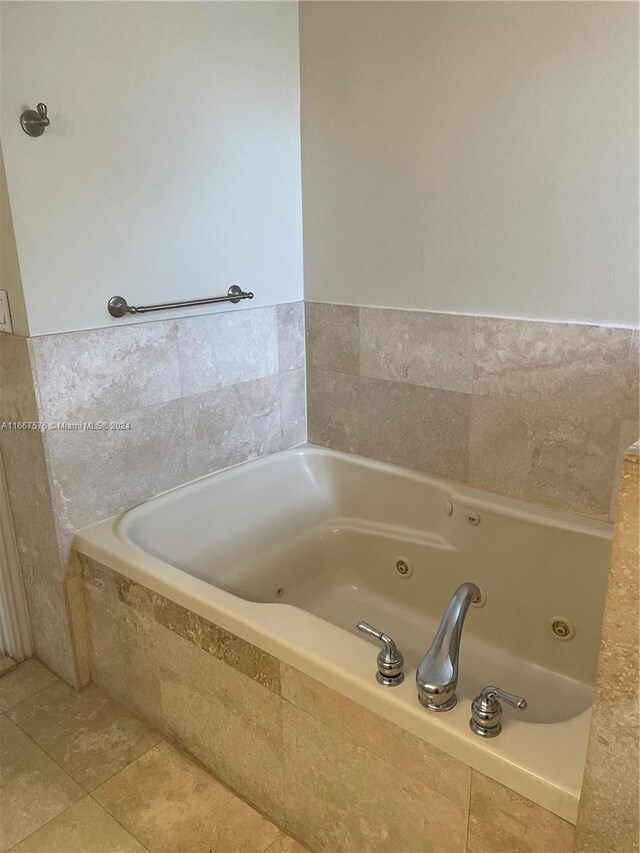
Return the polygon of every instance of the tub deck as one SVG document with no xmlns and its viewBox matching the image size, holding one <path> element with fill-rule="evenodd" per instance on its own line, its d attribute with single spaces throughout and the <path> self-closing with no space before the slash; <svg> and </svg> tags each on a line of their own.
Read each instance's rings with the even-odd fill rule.
<svg viewBox="0 0 640 853">
<path fill-rule="evenodd" d="M 175 489 L 118 517 L 79 531 L 74 542 L 77 550 L 207 618 L 340 692 L 569 821 L 575 822 L 585 757 L 610 548 L 611 525 L 489 494 L 373 461 L 313 447 L 302 447 L 239 465 Z M 429 713 L 417 703 L 414 670 L 427 649 L 451 593 L 465 579 L 479 584 L 486 594 L 487 605 L 469 610 L 463 635 L 457 707 L 446 714 Z M 526 713 L 505 708 L 505 728 L 497 740 L 483 741 L 468 730 L 470 701 L 488 683 L 525 696 L 530 704 Z M 361 618 L 393 636 L 406 658 L 406 680 L 399 688 L 383 689 L 374 679 L 377 647 L 354 630 Z M 556 639 L 548 622 L 559 615 L 572 621 L 577 634 L 569 642 Z M 411 564 L 409 577 L 395 571 L 398 557 Z M 467 521 L 470 512 L 480 514 L 480 524 Z"/>
</svg>

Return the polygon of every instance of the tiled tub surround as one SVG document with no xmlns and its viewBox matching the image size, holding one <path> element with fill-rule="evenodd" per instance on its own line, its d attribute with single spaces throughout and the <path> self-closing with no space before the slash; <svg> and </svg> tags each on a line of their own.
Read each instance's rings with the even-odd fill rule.
<svg viewBox="0 0 640 853">
<path fill-rule="evenodd" d="M 87 558 L 82 557 L 92 676 L 104 690 L 190 753 L 230 787 L 316 851 L 412 853 L 428 850 L 456 853 L 498 853 L 504 851 L 571 853 L 575 827 L 554 815 L 247 642 L 161 596 Z"/>
<path fill-rule="evenodd" d="M 74 541 L 77 551 L 226 629 L 453 757 L 570 822 L 576 819 L 589 732 L 589 723 L 610 548 L 610 524 L 487 494 L 375 461 L 327 449 L 300 447 L 242 464 L 185 485 L 77 533 Z M 429 714 L 417 703 L 414 676 L 456 586 L 471 578 L 487 592 L 487 607 L 471 610 L 466 621 L 457 706 L 445 715 Z M 503 736 L 489 743 L 470 733 L 469 704 L 488 683 L 496 683 L 530 699 L 526 714 L 509 713 Z M 405 656 L 406 681 L 393 690 L 382 689 L 373 678 L 377 646 L 359 635 L 353 626 L 364 618 L 392 634 Z M 549 620 L 558 613 L 574 622 L 577 637 L 570 643 L 559 643 L 549 630 Z M 415 567 L 404 579 L 394 569 L 399 554 Z M 589 577 L 589 595 L 575 596 L 583 577 Z M 479 512 L 481 525 L 466 523 L 469 511 Z"/>
<path fill-rule="evenodd" d="M 505 319 L 306 302 L 306 326 L 309 442 L 401 465 L 498 493 L 603 519 L 613 518 L 620 455 L 638 436 L 638 329 Z"/>
<path fill-rule="evenodd" d="M 306 441 L 303 309 L 302 302 L 279 305 L 25 339 L 0 334 L 2 365 L 0 412 L 3 421 L 20 420 L 69 423 L 122 422 L 131 424 L 127 430 L 48 430 L 44 433 L 0 431 L 0 445 L 7 474 L 38 656 L 71 683 L 83 683 L 88 675 L 81 641 L 74 661 L 68 639 L 70 623 L 80 636 L 83 626 L 77 570 L 70 558 L 70 544 L 76 529 L 117 513 L 165 490 L 229 465 Z"/>
</svg>

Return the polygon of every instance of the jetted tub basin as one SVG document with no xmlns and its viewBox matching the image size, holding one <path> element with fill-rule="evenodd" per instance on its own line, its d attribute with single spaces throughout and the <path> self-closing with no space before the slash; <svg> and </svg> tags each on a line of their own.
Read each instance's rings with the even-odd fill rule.
<svg viewBox="0 0 640 853">
<path fill-rule="evenodd" d="M 80 531 L 74 540 L 77 550 L 226 628 L 568 820 L 575 822 L 586 749 L 611 543 L 611 525 L 493 495 L 370 460 L 313 447 L 302 447 L 236 466 L 177 488 L 114 518 Z M 465 580 L 480 585 L 487 602 L 469 610 L 463 632 L 457 707 L 444 714 L 428 712 L 418 704 L 414 676 L 453 591 Z M 496 740 L 484 741 L 469 730 L 470 702 L 489 683 L 526 697 L 530 707 L 522 713 L 505 706 L 505 729 Z M 360 618 L 392 636 L 406 658 L 406 680 L 400 687 L 384 688 L 375 681 L 377 646 L 355 631 Z M 568 626 L 575 635 L 564 639 L 551 628 L 554 620 Z"/>
</svg>

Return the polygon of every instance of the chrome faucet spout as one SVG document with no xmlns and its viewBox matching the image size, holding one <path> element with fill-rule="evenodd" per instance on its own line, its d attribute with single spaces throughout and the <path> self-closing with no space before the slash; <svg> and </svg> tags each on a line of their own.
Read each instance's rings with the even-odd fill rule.
<svg viewBox="0 0 640 853">
<path fill-rule="evenodd" d="M 416 674 L 416 681 L 419 701 L 425 708 L 435 711 L 446 711 L 452 709 L 457 701 L 455 690 L 458 682 L 459 656 L 462 629 L 467 611 L 472 601 L 481 597 L 481 590 L 475 583 L 467 582 L 460 585 L 453 594 L 427 653 L 420 664 Z"/>
</svg>

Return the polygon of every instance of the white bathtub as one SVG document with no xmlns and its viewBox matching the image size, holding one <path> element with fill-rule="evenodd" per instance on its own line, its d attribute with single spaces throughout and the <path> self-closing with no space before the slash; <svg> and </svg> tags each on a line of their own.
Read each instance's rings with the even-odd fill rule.
<svg viewBox="0 0 640 853">
<path fill-rule="evenodd" d="M 610 548 L 611 525 L 454 485 L 382 463 L 305 446 L 239 465 L 170 491 L 117 517 L 79 531 L 74 542 L 77 550 L 221 625 L 569 821 L 576 819 L 587 740 Z M 463 633 L 457 707 L 439 715 L 418 705 L 414 680 L 416 666 L 426 651 L 451 594 L 463 580 L 478 583 L 487 595 L 486 606 L 469 609 Z M 505 725 L 501 736 L 487 742 L 469 731 L 470 701 L 488 683 L 525 696 L 530 706 L 524 713 L 505 706 Z M 360 618 L 391 634 L 406 657 L 406 680 L 400 687 L 382 688 L 375 680 L 377 645 L 354 631 Z M 575 637 L 565 642 L 556 638 L 548 626 L 553 617 L 563 617 L 575 624 Z M 399 575 L 394 564 L 402 556 L 414 569 L 410 577 Z M 479 525 L 466 520 L 469 512 L 479 513 Z"/>
</svg>

